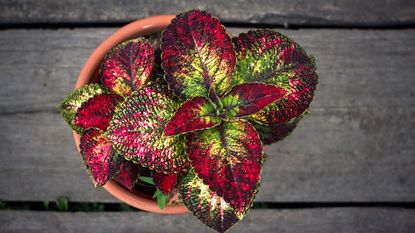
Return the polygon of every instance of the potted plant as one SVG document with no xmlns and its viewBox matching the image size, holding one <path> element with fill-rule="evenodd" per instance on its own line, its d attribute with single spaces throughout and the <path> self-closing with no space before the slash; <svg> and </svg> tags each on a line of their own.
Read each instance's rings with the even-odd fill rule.
<svg viewBox="0 0 415 233">
<path fill-rule="evenodd" d="M 269 30 L 253 30 L 232 38 L 218 20 L 205 11 L 193 10 L 175 16 L 160 16 L 141 23 L 112 36 L 95 51 L 80 74 L 75 90 L 58 106 L 64 118 L 75 132 L 75 140 L 80 149 L 84 163 L 96 186 L 103 186 L 121 200 L 136 207 L 151 211 L 165 213 L 190 211 L 206 225 L 220 232 L 224 232 L 244 217 L 253 203 L 260 181 L 260 173 L 264 160 L 263 145 L 278 141 L 288 135 L 307 111 L 317 84 L 315 61 L 293 40 L 275 31 Z M 161 31 L 161 38 L 152 43 L 141 35 Z M 160 208 L 147 196 L 137 191 L 137 186 L 150 192 L 157 201 Z M 146 23 L 152 24 L 152 28 L 145 27 Z"/>
</svg>

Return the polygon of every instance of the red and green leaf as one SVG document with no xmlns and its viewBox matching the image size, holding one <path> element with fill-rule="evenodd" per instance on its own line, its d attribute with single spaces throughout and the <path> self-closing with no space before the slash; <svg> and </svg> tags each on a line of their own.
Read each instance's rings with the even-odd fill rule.
<svg viewBox="0 0 415 233">
<path fill-rule="evenodd" d="M 152 174 L 156 187 L 162 192 L 166 194 L 170 194 L 176 185 L 178 180 L 178 174 L 174 173 L 165 174 L 165 173 L 156 172 Z"/>
<path fill-rule="evenodd" d="M 123 156 L 118 154 L 111 146 L 111 141 L 106 136 L 104 131 L 94 128 L 88 130 L 82 135 L 80 147 L 83 161 L 96 187 L 104 185 L 109 179 L 113 179 L 123 186 L 130 190 L 132 190 L 139 176 L 139 166 L 130 162 L 125 160 Z"/>
<path fill-rule="evenodd" d="M 111 146 L 111 142 L 105 137 L 104 131 L 97 129 L 90 129 L 83 134 L 81 138 L 80 148 L 83 161 L 96 187 L 104 185 L 109 179 L 115 175 L 116 169 L 111 169 L 111 159 L 113 151 Z"/>
<path fill-rule="evenodd" d="M 240 84 L 232 88 L 221 100 L 223 107 L 226 112 L 226 116 L 230 118 L 233 117 L 241 117 L 250 115 L 256 113 L 261 110 L 265 107 L 279 99 L 283 97 L 286 92 L 284 89 L 280 88 L 275 85 L 271 84 L 259 83 L 243 83 L 245 84 Z"/>
<path fill-rule="evenodd" d="M 131 94 L 131 92 L 137 90 L 142 87 L 150 76 L 153 64 L 154 58 L 153 50 L 150 43 L 146 40 L 142 38 L 138 38 L 123 42 L 112 49 L 109 52 L 105 57 L 100 72 L 101 76 L 101 80 L 104 86 L 121 96 L 125 97 Z"/>
<path fill-rule="evenodd" d="M 231 79 L 236 60 L 232 42 L 229 36 L 217 18 L 213 17 L 205 11 L 196 10 L 193 10 L 180 14 L 176 17 L 162 34 L 162 66 L 166 74 L 166 79 L 176 95 L 186 98 L 201 96 L 213 98 L 212 95 L 220 95 L 230 87 Z"/>
<path fill-rule="evenodd" d="M 72 129 L 81 134 L 85 129 L 75 124 L 75 119 L 79 108 L 87 101 L 95 96 L 108 93 L 108 90 L 104 89 L 101 85 L 97 84 L 88 84 L 90 85 L 85 85 L 71 92 L 57 107 L 65 121 L 67 122 Z"/>
<path fill-rule="evenodd" d="M 86 101 L 78 109 L 74 120 L 75 126 L 86 129 L 91 128 L 98 128 L 102 130 L 106 130 L 112 117 L 114 113 L 115 108 L 118 103 L 122 101 L 122 97 L 116 94 L 100 94 L 93 97 Z"/>
<path fill-rule="evenodd" d="M 178 136 L 170 137 L 164 136 L 164 129 L 167 122 L 173 115 L 178 104 L 172 97 L 166 86 L 159 82 L 154 82 L 134 92 L 128 97 L 124 101 L 117 109 L 108 129 L 108 134 L 112 142 L 115 149 L 127 159 L 153 170 L 167 173 L 183 171 L 189 164 L 185 151 L 185 146 L 183 136 Z"/>
<path fill-rule="evenodd" d="M 222 197 L 210 189 L 208 185 L 204 184 L 203 180 L 197 176 L 194 170 L 190 170 L 188 174 L 181 183 L 179 191 L 184 204 L 197 218 L 209 227 L 221 233 L 225 232 L 244 217 L 252 204 L 252 202 L 241 210 L 236 210 Z"/>
<path fill-rule="evenodd" d="M 204 97 L 195 97 L 185 102 L 181 107 L 180 107 L 172 118 L 166 126 L 164 133 L 168 136 L 180 134 L 197 130 L 209 128 L 213 127 L 221 123 L 221 118 L 217 116 L 216 110 L 212 102 L 208 99 Z"/>
<path fill-rule="evenodd" d="M 262 161 L 262 145 L 258 134 L 250 123 L 240 120 L 231 122 L 224 122 L 217 127 L 188 134 L 188 153 L 193 167 L 197 174 L 218 196 L 223 197 L 225 201 L 229 203 L 232 208 L 237 211 L 242 211 L 251 203 L 257 190 L 260 178 L 260 173 Z"/>
<path fill-rule="evenodd" d="M 314 91 L 317 84 L 317 78 L 316 68 L 313 60 L 297 43 L 285 36 L 277 32 L 270 30 L 258 30 L 240 34 L 237 38 L 233 38 L 238 62 L 236 66 L 232 81 L 234 85 L 249 82 L 263 82 L 276 85 L 286 90 L 287 95 L 268 106 L 258 113 L 253 116 L 257 121 L 267 124 L 274 124 L 281 123 L 296 117 L 303 113 L 309 106 L 313 98 Z"/>
</svg>

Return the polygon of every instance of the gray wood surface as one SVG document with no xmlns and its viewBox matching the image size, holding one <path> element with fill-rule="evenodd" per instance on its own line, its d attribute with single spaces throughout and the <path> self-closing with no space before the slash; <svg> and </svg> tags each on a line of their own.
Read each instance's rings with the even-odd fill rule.
<svg viewBox="0 0 415 233">
<path fill-rule="evenodd" d="M 315 56 L 320 77 L 317 95 L 313 107 L 347 108 L 366 107 L 388 108 L 393 106 L 408 107 L 414 107 L 415 83 L 413 68 L 415 60 L 415 29 L 399 30 L 337 30 L 329 29 L 323 30 L 303 29 L 301 30 L 281 30 L 304 46 L 309 53 Z M 116 29 L 97 28 L 99 29 L 53 30 L 6 30 L 0 32 L 0 113 L 55 111 L 55 106 L 68 91 L 72 89 L 79 71 L 89 55 L 98 44 Z M 229 29 L 232 34 L 236 35 L 248 29 Z"/>
<path fill-rule="evenodd" d="M 396 115 L 385 110 L 362 109 L 355 111 L 346 111 L 315 109 L 300 125 L 294 133 L 284 141 L 267 148 L 269 157 L 262 173 L 263 181 L 256 201 L 275 201 L 279 202 L 292 201 L 413 201 L 415 192 L 413 144 L 414 132 L 410 126 L 414 125 L 414 110 L 399 110 Z M 37 113 L 35 114 L 14 114 L 0 116 L 0 124 L 6 133 L 0 135 L 0 143 L 2 150 L 0 158 L 0 170 L 1 180 L 0 199 L 9 200 L 53 200 L 60 196 L 65 196 L 74 201 L 115 201 L 102 190 L 94 190 L 75 150 L 70 131 L 57 114 L 47 113 Z"/>
<path fill-rule="evenodd" d="M 256 201 L 294 202 L 313 201 L 415 201 L 415 146 L 413 142 L 415 121 L 415 80 L 413 69 L 415 58 L 415 30 L 321 30 L 307 29 L 303 30 L 285 30 L 284 32 L 300 43 L 316 58 L 320 80 L 315 101 L 312 105 L 312 113 L 307 116 L 292 135 L 282 142 L 266 148 L 270 155 L 264 167 L 262 185 Z M 94 190 L 75 150 L 70 129 L 63 122 L 54 107 L 72 88 L 83 62 L 100 41 L 113 32 L 113 28 L 96 29 L 24 30 L 0 30 L 0 129 L 0 188 L 0 200 L 53 200 L 60 196 L 66 196 L 72 201 L 87 201 L 114 202 L 113 198 L 102 190 Z M 243 29 L 231 29 L 232 34 L 238 34 Z"/>
<path fill-rule="evenodd" d="M 283 25 L 287 24 L 321 26 L 381 26 L 410 25 L 415 23 L 415 2 L 410 0 L 379 0 L 375 1 L 343 0 L 326 1 L 322 0 L 312 1 L 298 1 L 284 0 L 280 1 L 270 0 L 229 1 L 213 0 L 206 1 L 198 0 L 175 0 L 171 1 L 159 0 L 146 1 L 126 0 L 117 1 L 105 0 L 62 0 L 58 1 L 50 0 L 0 0 L 0 24 L 21 23 L 70 23 L 125 22 L 152 15 L 172 13 L 176 14 L 186 10 L 194 8 L 205 9 L 217 16 L 225 22 L 242 23 L 262 23 Z"/>
<path fill-rule="evenodd" d="M 358 209 L 354 208 L 330 209 L 278 210 L 251 210 L 243 221 L 232 228 L 229 232 L 252 233 L 268 233 L 272 232 L 285 233 L 360 233 L 412 233 L 415 228 L 415 211 L 404 209 L 362 208 Z M 110 212 L 88 213 L 82 212 L 72 213 L 44 212 L 0 211 L 0 230 L 4 233 L 33 233 L 78 232 L 99 233 L 104 232 L 131 233 L 129 232 L 152 233 L 166 232 L 176 233 L 198 232 L 203 233 L 214 232 L 202 224 L 189 214 L 169 216 L 153 214 L 142 212 Z"/>
<path fill-rule="evenodd" d="M 316 1 L 268 0 L 229 1 L 217 0 L 155 0 L 151 1 L 143 0 L 0 0 L 0 28 L 18 28 L 0 31 L 0 201 L 18 201 L 22 207 L 25 201 L 51 201 L 63 196 L 75 202 L 118 202 L 102 189 L 94 189 L 75 149 L 71 131 L 59 116 L 55 107 L 72 88 L 84 62 L 99 42 L 117 29 L 102 26 L 115 26 L 143 17 L 160 14 L 175 14 L 193 8 L 205 9 L 229 25 L 244 27 L 255 24 L 299 27 L 310 26 L 310 29 L 282 30 L 306 48 L 316 59 L 320 79 L 316 98 L 312 105 L 311 112 L 285 141 L 266 148 L 268 156 L 262 175 L 262 184 L 256 200 L 263 202 L 293 202 L 297 208 L 285 209 L 252 209 L 242 222 L 229 232 L 328 233 L 411 233 L 415 231 L 415 208 L 362 207 L 361 203 L 382 202 L 415 202 L 415 0 L 384 0 L 368 1 L 350 0 Z M 140 212 L 67 212 L 11 210 L 3 209 L 0 213 L 0 233 L 92 232 L 140 232 L 144 233 L 167 232 L 213 232 L 190 214 L 169 216 Z M 304 208 L 304 202 L 347 203 L 356 207 Z M 384 30 L 364 30 L 350 29 L 358 27 L 380 27 Z M 229 28 L 234 35 L 248 29 L 242 28 Z M 56 26 L 57 30 L 39 29 Z"/>
</svg>

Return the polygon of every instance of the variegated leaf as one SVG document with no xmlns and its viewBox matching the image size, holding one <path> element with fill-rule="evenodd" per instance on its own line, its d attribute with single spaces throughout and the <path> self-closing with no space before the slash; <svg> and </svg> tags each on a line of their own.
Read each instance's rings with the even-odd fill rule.
<svg viewBox="0 0 415 233">
<path fill-rule="evenodd" d="M 193 167 L 197 174 L 218 196 L 223 197 L 225 201 L 229 203 L 232 208 L 237 211 L 243 211 L 252 201 L 256 192 L 259 183 L 262 160 L 262 145 L 258 134 L 252 125 L 245 121 L 240 120 L 231 122 L 224 122 L 217 127 L 188 134 L 188 153 Z"/>
<path fill-rule="evenodd" d="M 285 36 L 277 32 L 270 30 L 257 30 L 241 34 L 237 37 L 233 38 L 238 62 L 236 66 L 232 81 L 234 85 L 240 84 L 246 82 L 265 82 L 270 84 L 274 84 L 284 89 L 288 92 L 286 96 L 278 100 L 253 116 L 258 121 L 267 124 L 275 124 L 284 122 L 300 115 L 308 108 L 313 98 L 313 94 L 317 84 L 317 77 L 316 68 L 313 60 L 297 43 Z"/>
<path fill-rule="evenodd" d="M 86 167 L 96 187 L 104 185 L 109 179 L 113 179 L 129 190 L 133 189 L 139 175 L 139 166 L 130 162 L 125 160 L 124 156 L 120 155 L 112 148 L 110 140 L 106 136 L 103 130 L 96 129 L 89 129 L 82 135 L 80 147 L 83 160 Z"/>
<path fill-rule="evenodd" d="M 118 103 L 122 101 L 122 97 L 116 94 L 110 93 L 112 94 L 100 94 L 93 97 L 83 103 L 76 113 L 74 121 L 75 126 L 86 129 L 91 128 L 98 128 L 102 130 L 106 130 L 112 117 L 114 113 L 115 108 Z"/>
<path fill-rule="evenodd" d="M 222 104 L 228 118 L 237 117 L 242 117 L 250 115 L 256 113 L 261 110 L 265 107 L 279 99 L 283 97 L 286 92 L 284 89 L 280 88 L 275 85 L 271 84 L 259 83 L 244 83 L 238 85 L 234 87 L 223 97 L 221 99 Z"/>
<path fill-rule="evenodd" d="M 116 174 L 117 169 L 111 169 L 111 161 L 113 150 L 111 146 L 111 143 L 105 135 L 103 130 L 96 129 L 89 129 L 83 134 L 81 138 L 80 149 L 83 160 L 84 163 L 96 187 L 104 185 L 108 180 Z"/>
<path fill-rule="evenodd" d="M 154 82 L 134 92 L 128 97 L 124 101 L 117 109 L 108 129 L 108 134 L 113 144 L 113 146 L 119 153 L 124 155 L 126 159 L 142 165 L 158 172 L 178 172 L 186 168 L 189 163 L 186 155 L 183 135 L 171 137 L 164 136 L 164 129 L 167 122 L 173 115 L 178 106 L 166 86 L 158 82 Z"/>
<path fill-rule="evenodd" d="M 190 170 L 188 174 L 181 183 L 179 191 L 184 204 L 197 218 L 209 227 L 214 229 L 220 233 L 225 232 L 242 219 L 251 206 L 251 203 L 241 210 L 236 210 L 222 197 L 210 189 L 208 185 L 204 184 L 203 180 L 197 176 L 194 170 Z"/>
<path fill-rule="evenodd" d="M 167 136 L 180 134 L 197 130 L 209 128 L 213 127 L 217 125 L 221 122 L 221 118 L 217 114 L 216 110 L 213 103 L 208 99 L 204 97 L 195 97 L 185 102 L 181 107 L 180 107 L 172 118 L 166 126 L 165 131 L 164 131 Z"/>
<path fill-rule="evenodd" d="M 219 95 L 230 87 L 231 79 L 235 64 L 235 54 L 230 37 L 220 23 L 218 19 L 213 17 L 205 11 L 196 10 L 193 10 L 180 14 L 176 17 L 162 34 L 162 66 L 166 74 L 166 79 L 173 90 L 177 95 L 186 98 L 198 96 L 210 97 L 216 99 L 215 95 Z"/>
<path fill-rule="evenodd" d="M 174 173 L 171 173 L 167 174 L 158 172 L 154 172 L 153 175 L 152 174 L 156 186 L 159 190 L 166 194 L 170 194 L 176 185 L 178 180 L 178 174 Z"/>
<path fill-rule="evenodd" d="M 100 71 L 102 84 L 114 92 L 124 97 L 130 95 L 132 91 L 137 90 L 142 87 L 150 76 L 153 64 L 154 58 L 153 50 L 149 42 L 143 38 L 138 38 L 123 42 L 118 45 L 109 51 L 109 52 L 105 57 Z"/>
<path fill-rule="evenodd" d="M 79 133 L 85 132 L 85 128 L 80 127 L 75 124 L 75 120 L 78 109 L 87 101 L 95 96 L 103 94 L 109 93 L 108 90 L 104 89 L 101 85 L 97 84 L 88 84 L 90 85 L 85 85 L 71 92 L 57 107 L 65 121 L 67 122 L 72 129 Z"/>
</svg>

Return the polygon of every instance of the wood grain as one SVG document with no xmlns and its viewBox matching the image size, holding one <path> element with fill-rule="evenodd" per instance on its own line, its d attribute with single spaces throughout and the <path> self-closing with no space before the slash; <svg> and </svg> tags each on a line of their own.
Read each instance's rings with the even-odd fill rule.
<svg viewBox="0 0 415 233">
<path fill-rule="evenodd" d="M 315 202 L 336 201 L 344 202 L 351 201 L 415 201 L 415 163 L 413 139 L 415 135 L 413 131 L 415 108 L 403 109 L 396 108 L 383 110 L 379 108 L 363 108 L 354 110 L 342 109 L 314 109 L 313 113 L 306 117 L 293 134 L 284 141 L 267 147 L 268 158 L 262 173 L 263 181 L 256 201 L 288 202 L 317 201 Z M 34 113 L 30 114 L 13 114 L 0 116 L 0 126 L 2 130 L 0 138 L 0 176 L 5 178 L 0 179 L 0 200 L 52 200 L 64 195 L 73 201 L 85 201 L 114 202 L 114 199 L 101 190 L 95 190 L 86 173 L 73 144 L 71 132 L 58 115 L 53 113 Z"/>
<path fill-rule="evenodd" d="M 415 81 L 413 69 L 415 58 L 415 30 L 326 30 L 305 29 L 300 30 L 284 30 L 284 32 L 303 45 L 309 53 L 316 57 L 320 80 L 315 101 L 312 105 L 312 113 L 306 117 L 293 134 L 284 141 L 267 148 L 269 157 L 264 167 L 262 185 L 256 201 L 286 202 L 375 201 L 415 201 L 415 146 L 413 142 L 415 121 Z M 101 190 L 95 190 L 89 180 L 74 147 L 70 130 L 58 115 L 55 106 L 73 87 L 77 75 L 84 61 L 101 40 L 113 32 L 113 28 L 96 29 L 22 30 L 0 30 L 0 129 L 0 177 L 0 200 L 53 200 L 60 196 L 66 196 L 72 201 L 115 202 L 114 198 Z M 247 29 L 229 29 L 234 35 Z"/>
<path fill-rule="evenodd" d="M 392 232 L 407 233 L 412 233 L 415 228 L 415 211 L 406 209 L 362 208 L 358 209 L 354 208 L 332 209 L 278 210 L 251 210 L 245 218 L 228 232 L 253 233 L 273 232 L 286 233 L 348 233 L 352 232 L 359 233 L 388 233 Z M 0 227 L 3 233 L 15 233 L 19 232 L 30 233 L 77 232 L 99 233 L 104 232 L 117 232 L 121 233 L 138 232 L 152 233 L 167 232 L 172 233 L 193 232 L 208 233 L 213 231 L 203 225 L 190 214 L 169 216 L 153 214 L 142 212 L 107 212 L 87 213 L 83 212 L 67 213 L 52 212 L 2 211 L 0 215 Z"/>
<path fill-rule="evenodd" d="M 369 107 L 414 106 L 415 82 L 413 67 L 415 60 L 415 30 L 313 30 L 282 30 L 305 47 L 308 53 L 313 55 L 316 59 L 320 79 L 314 107 L 346 108 L 359 107 Z M 115 29 L 102 29 L 50 30 L 8 30 L 0 32 L 0 113 L 54 111 L 57 104 L 62 100 L 64 95 L 72 89 L 79 71 L 89 55 L 98 44 Z M 248 29 L 234 29 L 230 28 L 230 32 L 235 35 Z"/>
<path fill-rule="evenodd" d="M 176 14 L 194 8 L 207 10 L 225 22 L 234 23 L 250 23 L 282 25 L 313 26 L 383 26 L 410 25 L 415 23 L 415 3 L 410 0 L 398 0 L 392 1 L 384 0 L 370 1 L 348 0 L 319 1 L 265 0 L 232 1 L 214 0 L 204 1 L 176 0 L 170 1 L 158 0 L 148 1 L 122 0 L 118 1 L 102 0 L 62 0 L 58 1 L 50 0 L 0 0 L 0 24 L 10 24 L 47 23 L 51 24 L 62 23 L 101 23 L 128 22 L 138 18 L 161 14 Z"/>
</svg>

